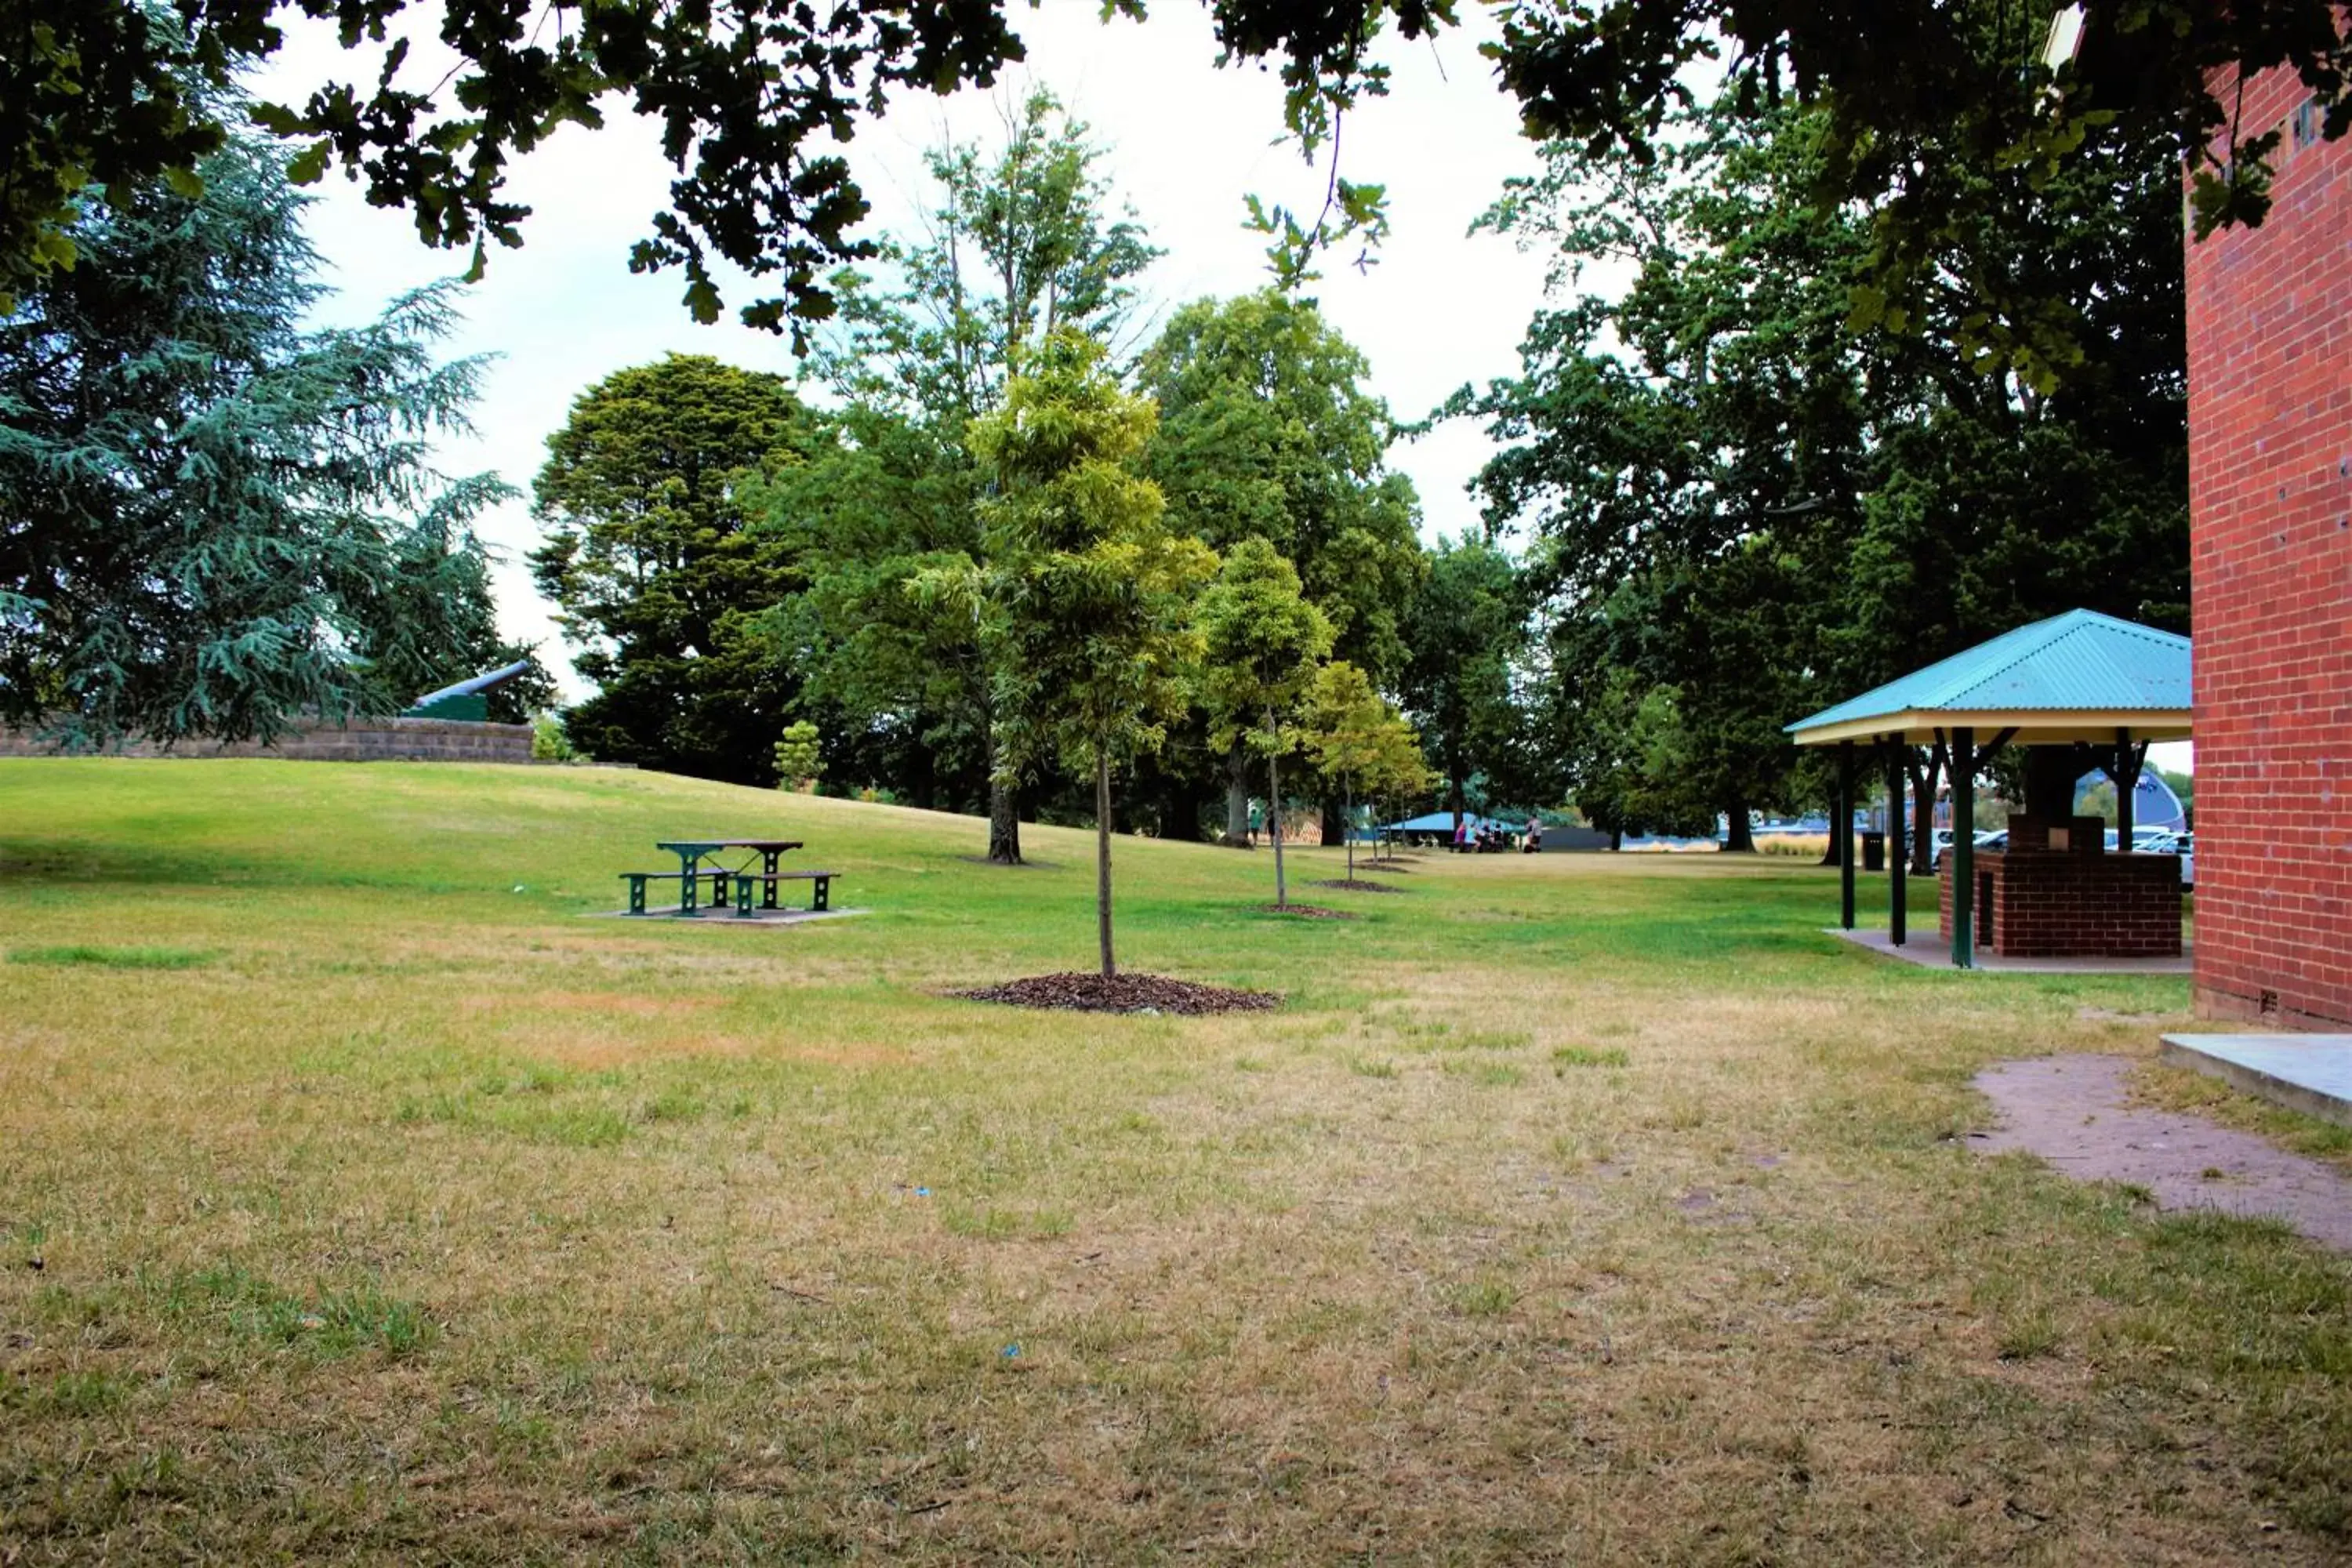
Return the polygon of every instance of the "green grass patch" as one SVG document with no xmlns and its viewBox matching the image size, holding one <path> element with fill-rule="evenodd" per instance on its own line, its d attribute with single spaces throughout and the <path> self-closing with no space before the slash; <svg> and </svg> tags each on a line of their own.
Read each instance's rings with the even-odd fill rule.
<svg viewBox="0 0 2352 1568">
<path fill-rule="evenodd" d="M 11 948 L 7 962 L 16 964 L 151 970 L 187 970 L 213 963 L 219 954 L 213 952 L 163 946 L 108 947 L 82 944 Z"/>
</svg>

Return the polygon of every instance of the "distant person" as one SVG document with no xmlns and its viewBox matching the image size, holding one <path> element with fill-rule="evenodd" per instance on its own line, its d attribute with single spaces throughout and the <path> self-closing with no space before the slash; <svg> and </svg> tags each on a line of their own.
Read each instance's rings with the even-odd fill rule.
<svg viewBox="0 0 2352 1568">
<path fill-rule="evenodd" d="M 1469 826 L 1466 819 L 1458 819 L 1454 827 L 1453 849 L 1457 854 L 1465 852 L 1468 845 Z"/>
<path fill-rule="evenodd" d="M 1533 854 L 1541 852 L 1542 825 L 1539 818 L 1531 817 L 1528 823 L 1522 853 Z"/>
</svg>

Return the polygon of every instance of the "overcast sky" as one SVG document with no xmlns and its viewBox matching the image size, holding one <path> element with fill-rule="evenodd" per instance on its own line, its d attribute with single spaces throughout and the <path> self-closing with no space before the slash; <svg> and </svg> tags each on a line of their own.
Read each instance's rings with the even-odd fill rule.
<svg viewBox="0 0 2352 1568">
<path fill-rule="evenodd" d="M 1324 175 L 1274 142 L 1281 125 L 1278 81 L 1259 70 L 1217 70 L 1206 9 L 1171 5 L 1145 23 L 1101 23 L 1087 0 L 1046 0 L 1040 10 L 1012 10 L 1031 55 L 992 91 L 903 95 L 882 121 L 866 123 L 845 152 L 871 203 L 874 231 L 901 227 L 928 204 L 920 155 L 944 139 L 997 141 L 1002 100 L 1034 83 L 1051 88 L 1106 147 L 1105 168 L 1166 254 L 1143 281 L 1158 313 L 1196 298 L 1243 293 L 1265 284 L 1264 240 L 1241 227 L 1244 192 L 1315 211 Z M 1543 264 L 1496 237 L 1466 234 L 1508 175 L 1531 170 L 1534 159 L 1470 34 L 1412 47 L 1392 39 L 1393 97 L 1370 103 L 1346 126 L 1347 174 L 1387 185 L 1393 233 L 1368 273 L 1335 265 L 1314 290 L 1330 321 L 1368 355 L 1373 386 L 1402 419 L 1418 419 L 1459 384 L 1512 372 L 1520 333 L 1540 296 Z M 626 252 L 665 203 L 669 172 L 649 126 L 618 112 L 602 132 L 567 128 L 518 165 L 510 194 L 533 208 L 520 251 L 493 250 L 488 278 L 469 294 L 468 324 L 452 352 L 499 355 L 478 413 L 480 438 L 446 450 L 450 472 L 492 469 L 526 490 L 572 399 L 605 374 L 676 351 L 706 353 L 751 368 L 793 373 L 786 340 L 729 324 L 698 327 L 680 307 L 681 276 L 632 277 Z M 395 292 L 463 268 L 465 256 L 424 249 L 404 216 L 368 208 L 355 187 L 331 174 L 308 224 L 341 292 L 322 311 L 335 321 L 369 316 Z M 1479 521 L 1464 488 L 1488 451 L 1477 429 L 1454 425 L 1391 453 L 1422 494 L 1425 536 L 1456 533 Z M 560 654 L 560 641 L 520 562 L 537 530 L 520 502 L 487 521 L 484 534 L 506 557 L 498 577 L 504 629 Z M 296 97 L 328 73 L 356 74 L 328 36 L 299 34 L 256 89 L 264 96 Z"/>
</svg>

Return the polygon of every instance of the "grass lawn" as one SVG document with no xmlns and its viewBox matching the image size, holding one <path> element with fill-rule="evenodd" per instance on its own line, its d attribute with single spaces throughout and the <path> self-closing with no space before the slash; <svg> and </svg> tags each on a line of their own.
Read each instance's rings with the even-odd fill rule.
<svg viewBox="0 0 2352 1568">
<path fill-rule="evenodd" d="M 109 1559 L 1384 1561 L 1736 1563 L 2339 1561 L 2352 1547 L 2352 1266 L 2266 1224 L 2157 1215 L 2137 1194 L 1970 1152 L 1974 1070 L 2002 1057 L 2086 1048 L 2143 1055 L 2188 1003 L 2180 978 L 1939 975 L 1831 942 L 1832 874 L 1800 863 L 1687 857 L 1422 858 L 1386 896 L 1297 887 L 1358 921 L 1268 917 L 1269 857 L 1121 839 L 1119 940 L 1125 966 L 1285 993 L 1279 1012 L 1194 1019 L 1024 1014 L 938 993 L 1090 963 L 1091 835 L 1027 829 L 1044 869 L 983 867 L 980 822 L 620 772 L 341 764 L 0 761 L 0 1563 Z M 765 931 L 598 921 L 658 836 L 801 836 L 860 918 Z M 1296 877 L 1337 876 L 1337 852 L 1305 851 Z"/>
</svg>

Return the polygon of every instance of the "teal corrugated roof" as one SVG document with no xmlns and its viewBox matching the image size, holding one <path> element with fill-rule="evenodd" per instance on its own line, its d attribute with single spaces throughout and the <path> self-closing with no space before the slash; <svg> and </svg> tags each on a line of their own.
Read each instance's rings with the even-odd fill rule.
<svg viewBox="0 0 2352 1568">
<path fill-rule="evenodd" d="M 2074 711 L 2175 710 L 2185 716 L 2190 709 L 2190 640 L 2184 637 L 2079 608 L 2014 630 L 1789 725 L 1790 733 L 1906 713 L 1960 712 L 2038 714 Z"/>
</svg>

